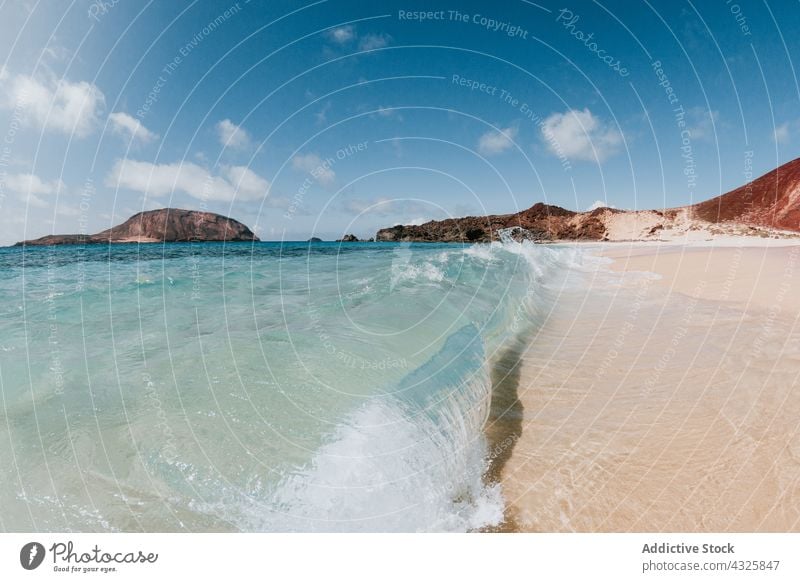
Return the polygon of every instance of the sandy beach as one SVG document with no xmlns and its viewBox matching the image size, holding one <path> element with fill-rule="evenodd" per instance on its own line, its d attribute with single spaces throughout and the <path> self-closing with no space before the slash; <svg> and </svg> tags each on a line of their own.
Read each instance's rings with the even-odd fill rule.
<svg viewBox="0 0 800 582">
<path fill-rule="evenodd" d="M 561 288 L 559 302 L 516 368 L 498 378 L 489 435 L 497 453 L 493 468 L 507 498 L 507 528 L 524 531 L 624 532 L 629 531 L 800 531 L 800 400 L 796 391 L 800 376 L 800 247 L 783 241 L 735 238 L 702 243 L 619 243 L 596 247 L 599 254 L 614 262 L 599 270 L 584 289 Z"/>
</svg>

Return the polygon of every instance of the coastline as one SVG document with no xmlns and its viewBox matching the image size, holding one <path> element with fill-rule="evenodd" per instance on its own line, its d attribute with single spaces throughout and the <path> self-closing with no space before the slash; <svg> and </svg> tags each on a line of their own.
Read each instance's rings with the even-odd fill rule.
<svg viewBox="0 0 800 582">
<path fill-rule="evenodd" d="M 564 290 L 557 307 L 503 382 L 495 383 L 494 411 L 486 430 L 491 452 L 512 438 L 499 463 L 493 457 L 488 478 L 501 483 L 507 506 L 507 522 L 498 531 L 698 531 L 799 531 L 800 523 L 800 405 L 791 390 L 800 375 L 800 246 L 786 241 L 731 237 L 720 240 L 694 243 L 613 243 L 593 245 L 592 252 L 613 262 L 591 276 L 583 290 Z"/>
</svg>

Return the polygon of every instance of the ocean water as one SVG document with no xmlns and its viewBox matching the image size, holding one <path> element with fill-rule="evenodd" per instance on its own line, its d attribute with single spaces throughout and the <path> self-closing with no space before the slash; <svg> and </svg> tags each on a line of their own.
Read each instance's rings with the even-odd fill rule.
<svg viewBox="0 0 800 582">
<path fill-rule="evenodd" d="M 501 486 L 486 479 L 489 451 L 483 429 L 490 408 L 492 368 L 506 344 L 531 342 L 563 287 L 585 259 L 575 248 L 511 243 L 491 245 L 280 243 L 128 245 L 0 249 L 0 508 L 0 530 L 11 531 L 465 531 L 495 526 L 503 519 L 504 500 Z"/>
</svg>

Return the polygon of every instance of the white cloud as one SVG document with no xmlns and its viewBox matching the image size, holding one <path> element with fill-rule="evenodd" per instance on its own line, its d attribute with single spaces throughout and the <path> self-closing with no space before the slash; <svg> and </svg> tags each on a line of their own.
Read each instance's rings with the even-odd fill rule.
<svg viewBox="0 0 800 582">
<path fill-rule="evenodd" d="M 71 206 L 61 203 L 59 203 L 56 209 L 57 214 L 62 216 L 73 217 L 81 215 L 81 211 L 79 207 L 75 207 Z"/>
<path fill-rule="evenodd" d="M 374 50 L 385 47 L 392 41 L 391 36 L 384 34 L 367 34 L 360 39 L 359 44 L 359 50 L 364 51 Z"/>
<path fill-rule="evenodd" d="M 601 200 L 597 200 L 591 204 L 586 210 L 588 212 L 595 210 L 599 208 L 610 208 L 614 209 L 617 207 L 613 205 Z"/>
<path fill-rule="evenodd" d="M 109 120 L 114 133 L 133 140 L 138 140 L 144 143 L 149 143 L 159 138 L 159 136 L 149 130 L 138 120 L 123 112 L 116 112 L 109 115 Z"/>
<path fill-rule="evenodd" d="M 483 134 L 480 138 L 478 144 L 478 151 L 484 155 L 496 155 L 504 152 L 513 146 L 513 141 L 516 137 L 518 133 L 518 127 L 512 126 L 499 131 L 491 130 Z"/>
<path fill-rule="evenodd" d="M 715 126 L 719 121 L 719 112 L 716 110 L 708 110 L 703 107 L 698 106 L 689 109 L 687 112 L 687 121 L 689 125 L 688 129 L 692 139 L 710 141 L 714 138 L 715 132 Z"/>
<path fill-rule="evenodd" d="M 96 126 L 105 104 L 104 95 L 97 86 L 84 81 L 74 83 L 63 79 L 47 81 L 42 81 L 26 75 L 16 75 L 12 77 L 5 68 L 0 74 L 0 78 L 7 81 L 0 90 L 0 106 L 9 109 L 21 108 L 24 112 L 26 121 L 41 129 L 54 130 L 80 137 L 84 137 L 93 131 Z"/>
<path fill-rule="evenodd" d="M 355 31 L 354 26 L 350 25 L 339 27 L 327 31 L 326 36 L 331 40 L 339 44 L 345 44 L 351 41 L 355 38 Z"/>
<path fill-rule="evenodd" d="M 790 129 L 790 122 L 785 122 L 774 129 L 774 139 L 776 143 L 786 145 L 784 144 L 788 144 L 791 138 Z"/>
<path fill-rule="evenodd" d="M 231 183 L 238 191 L 246 193 L 266 193 L 269 189 L 270 185 L 268 181 L 254 172 L 250 168 L 243 166 L 232 166 L 224 168 L 224 174 Z"/>
<path fill-rule="evenodd" d="M 330 102 L 326 102 L 323 106 L 322 109 L 314 114 L 316 120 L 316 124 L 323 125 L 327 122 L 327 114 L 331 107 L 332 106 Z"/>
<path fill-rule="evenodd" d="M 205 168 L 196 164 L 188 162 L 168 164 L 154 164 L 149 162 L 121 159 L 116 161 L 105 182 L 107 186 L 129 189 L 155 197 L 164 196 L 174 192 L 182 192 L 200 200 L 223 201 L 238 201 L 258 200 L 267 195 L 270 186 L 269 182 L 245 166 L 223 166 L 220 175 L 214 175 Z"/>
<path fill-rule="evenodd" d="M 235 124 L 229 119 L 225 119 L 217 123 L 216 127 L 220 143 L 225 147 L 237 149 L 245 149 L 250 146 L 251 140 L 249 134 L 241 127 Z"/>
<path fill-rule="evenodd" d="M 308 173 L 320 184 L 324 186 L 330 186 L 334 183 L 336 176 L 335 172 L 331 169 L 332 163 L 330 160 L 323 160 L 316 154 L 310 153 L 305 155 L 297 155 L 292 160 L 292 165 L 294 169 Z"/>
<path fill-rule="evenodd" d="M 43 57 L 53 62 L 66 62 L 75 55 L 70 50 L 63 46 L 55 43 L 52 43 L 43 49 L 42 54 Z"/>
<path fill-rule="evenodd" d="M 5 184 L 7 189 L 13 192 L 19 193 L 28 192 L 35 194 L 42 194 L 49 195 L 58 191 L 64 185 L 60 180 L 50 181 L 45 181 L 36 175 L 27 173 L 25 174 L 16 174 L 6 176 Z"/>
<path fill-rule="evenodd" d="M 26 173 L 21 174 L 13 174 L 5 176 L 5 189 L 10 192 L 18 196 L 22 201 L 26 201 L 33 206 L 40 207 L 46 207 L 50 204 L 40 197 L 53 195 L 57 193 L 65 187 L 64 183 L 60 180 L 46 181 L 34 174 Z"/>
<path fill-rule="evenodd" d="M 351 25 L 346 25 L 326 31 L 325 36 L 328 40 L 339 46 L 349 45 L 357 41 L 359 51 L 367 51 L 379 49 L 388 46 L 393 39 L 390 35 L 382 33 L 369 33 L 362 36 L 357 34 L 355 26 Z"/>
<path fill-rule="evenodd" d="M 587 108 L 583 110 L 569 110 L 564 113 L 555 113 L 549 116 L 544 120 L 541 128 L 542 136 L 551 152 L 556 155 L 581 160 L 595 160 L 602 161 L 615 153 L 622 142 L 622 134 L 614 128 L 606 125 Z"/>
<path fill-rule="evenodd" d="M 403 117 L 398 110 L 394 108 L 388 107 L 379 106 L 377 110 L 370 117 L 377 118 L 394 119 L 398 121 L 402 121 Z"/>
</svg>

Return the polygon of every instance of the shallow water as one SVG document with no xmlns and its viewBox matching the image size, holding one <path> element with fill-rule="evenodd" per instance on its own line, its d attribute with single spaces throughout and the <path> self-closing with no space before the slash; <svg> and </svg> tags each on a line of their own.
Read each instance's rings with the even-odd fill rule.
<svg viewBox="0 0 800 582">
<path fill-rule="evenodd" d="M 0 418 L 0 459 L 5 473 L 0 488 L 0 526 L 3 530 L 146 531 L 351 531 L 464 531 L 497 525 L 505 511 L 502 489 L 484 478 L 490 460 L 483 429 L 490 407 L 493 368 L 509 341 L 527 345 L 550 312 L 560 289 L 582 275 L 582 254 L 570 248 L 510 244 L 491 246 L 303 243 L 203 244 L 0 249 L 0 376 L 3 405 Z"/>
</svg>

